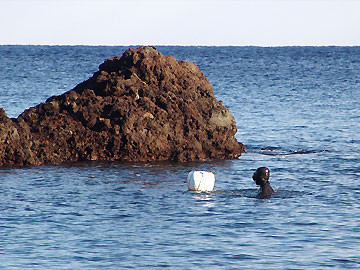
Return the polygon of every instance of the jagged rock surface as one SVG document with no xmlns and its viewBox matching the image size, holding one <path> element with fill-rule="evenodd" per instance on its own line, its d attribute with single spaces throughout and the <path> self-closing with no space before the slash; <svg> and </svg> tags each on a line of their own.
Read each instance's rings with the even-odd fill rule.
<svg viewBox="0 0 360 270">
<path fill-rule="evenodd" d="M 231 159 L 239 157 L 246 147 L 237 141 L 234 136 L 237 130 L 235 121 L 229 110 L 223 106 L 221 101 L 217 101 L 213 93 L 213 88 L 204 75 L 195 64 L 184 61 L 177 61 L 173 56 L 165 57 L 153 47 L 141 47 L 137 49 L 128 49 L 122 56 L 108 59 L 99 66 L 99 70 L 89 79 L 78 85 L 73 89 L 59 96 L 53 96 L 45 102 L 26 110 L 16 119 L 9 119 L 3 110 L 0 110 L 0 166 L 19 165 L 37 165 L 49 163 L 61 163 L 67 161 L 94 160 L 148 161 L 162 160 L 185 161 L 217 159 Z"/>
</svg>

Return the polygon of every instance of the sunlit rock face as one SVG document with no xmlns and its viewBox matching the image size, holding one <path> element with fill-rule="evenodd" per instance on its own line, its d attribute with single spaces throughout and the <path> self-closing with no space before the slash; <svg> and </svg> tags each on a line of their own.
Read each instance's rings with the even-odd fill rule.
<svg viewBox="0 0 360 270">
<path fill-rule="evenodd" d="M 59 96 L 54 96 L 42 103 L 25 111 L 16 119 L 9 119 L 2 109 L 0 113 L 0 166 L 19 165 L 35 165 L 85 160 L 156 161 L 160 160 L 185 161 L 220 159 L 233 159 L 239 157 L 246 147 L 237 141 L 234 136 L 237 130 L 235 121 L 229 110 L 214 97 L 212 86 L 195 64 L 184 61 L 178 61 L 172 56 L 164 56 L 153 47 L 140 47 L 136 49 L 129 49 L 120 57 L 116 57 L 105 60 L 91 78 L 81 83 L 71 90 Z"/>
</svg>

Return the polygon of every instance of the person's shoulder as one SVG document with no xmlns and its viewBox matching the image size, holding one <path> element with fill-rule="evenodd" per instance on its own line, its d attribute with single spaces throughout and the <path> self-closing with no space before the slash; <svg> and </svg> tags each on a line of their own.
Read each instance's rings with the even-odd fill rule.
<svg viewBox="0 0 360 270">
<path fill-rule="evenodd" d="M 256 197 L 259 198 L 270 198 L 273 193 L 275 193 L 275 192 L 271 186 L 269 185 L 262 187 L 259 191 Z"/>
</svg>

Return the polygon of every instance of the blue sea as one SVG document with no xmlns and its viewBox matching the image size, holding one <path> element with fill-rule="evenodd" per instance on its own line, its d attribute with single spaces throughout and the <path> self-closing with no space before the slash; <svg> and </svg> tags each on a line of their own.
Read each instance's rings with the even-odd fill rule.
<svg viewBox="0 0 360 270">
<path fill-rule="evenodd" d="M 0 269 L 195 269 L 360 269 L 360 47 L 168 47 L 158 46 L 158 50 L 177 59 L 195 62 L 213 85 L 215 96 L 228 107 L 236 119 L 238 130 L 236 138 L 247 146 L 248 152 L 235 160 L 184 163 L 162 162 L 149 163 L 87 162 L 19 168 L 0 168 Z M 0 104 L 10 117 L 16 117 L 24 110 L 71 89 L 77 84 L 89 78 L 106 58 L 121 55 L 128 47 L 58 46 L 0 46 Z M 186 177 L 191 170 L 208 170 L 214 172 L 216 178 L 215 191 L 210 193 L 196 193 L 187 191 Z M 257 188 L 250 177 L 259 166 L 268 166 L 271 172 L 270 182 L 277 193 L 269 199 L 256 199 Z"/>
</svg>

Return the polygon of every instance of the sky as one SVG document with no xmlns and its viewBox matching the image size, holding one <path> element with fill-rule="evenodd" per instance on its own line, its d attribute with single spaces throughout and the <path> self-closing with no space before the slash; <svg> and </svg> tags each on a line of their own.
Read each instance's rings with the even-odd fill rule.
<svg viewBox="0 0 360 270">
<path fill-rule="evenodd" d="M 0 0 L 0 45 L 17 44 L 32 45 L 164 45 L 253 46 L 360 46 L 360 0 L 219 0 L 85 0 Z"/>
</svg>

